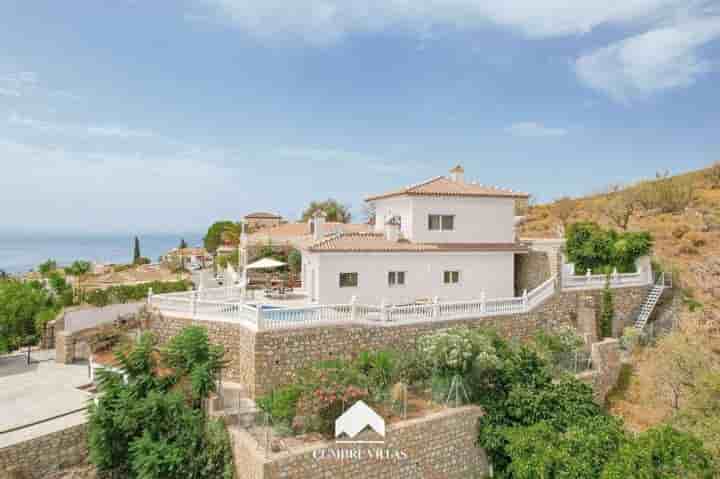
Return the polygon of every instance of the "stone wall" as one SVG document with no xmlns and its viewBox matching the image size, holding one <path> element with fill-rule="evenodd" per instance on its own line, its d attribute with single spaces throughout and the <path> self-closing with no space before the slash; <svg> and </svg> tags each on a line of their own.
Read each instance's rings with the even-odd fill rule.
<svg viewBox="0 0 720 479">
<path fill-rule="evenodd" d="M 329 442 L 316 443 L 293 451 L 272 454 L 266 458 L 253 439 L 244 430 L 236 430 L 233 435 L 238 479 L 303 479 L 307 478 L 370 479 L 390 478 L 399 479 L 433 478 L 462 479 L 485 477 L 488 471 L 487 459 L 484 451 L 475 445 L 477 434 L 477 421 L 483 411 L 477 406 L 466 406 L 455 409 L 449 409 L 421 418 L 406 421 L 388 426 L 384 444 L 362 445 L 346 445 Z M 362 459 L 347 459 L 343 461 L 329 457 L 327 450 L 352 449 L 361 451 Z M 368 450 L 373 451 L 379 448 L 392 453 L 401 452 L 407 456 L 381 460 L 368 458 Z"/>
<path fill-rule="evenodd" d="M 255 333 L 240 325 L 228 322 L 210 321 L 194 321 L 189 319 L 168 317 L 153 315 L 150 321 L 151 329 L 161 344 L 166 342 L 186 327 L 191 325 L 202 326 L 208 329 L 208 336 L 211 343 L 223 345 L 225 349 L 225 358 L 229 363 L 223 371 L 223 378 L 230 381 L 241 383 L 248 387 L 248 392 L 253 398 L 255 393 L 254 389 L 256 382 L 255 355 Z"/>
<path fill-rule="evenodd" d="M 515 296 L 521 296 L 524 290 L 531 291 L 546 280 L 551 277 L 551 259 L 548 252 L 532 250 L 527 254 L 515 255 Z"/>
<path fill-rule="evenodd" d="M 253 397 L 260 396 L 279 386 L 294 382 L 297 378 L 297 373 L 317 361 L 338 358 L 351 359 L 362 351 L 389 349 L 404 351 L 413 349 L 420 336 L 451 327 L 464 326 L 475 328 L 493 328 L 506 338 L 527 339 L 539 330 L 555 330 L 562 325 L 577 326 L 577 313 L 580 306 L 599 306 L 601 291 L 573 291 L 556 294 L 531 313 L 490 317 L 478 319 L 439 321 L 398 325 L 386 324 L 355 324 L 309 327 L 259 332 L 255 337 L 255 354 L 254 367 L 257 372 L 253 388 Z M 643 300 L 647 292 L 647 287 L 614 289 L 616 317 L 619 321 L 631 316 Z"/>
<path fill-rule="evenodd" d="M 373 323 L 337 324 L 254 332 L 238 324 L 212 321 L 194 321 L 187 319 L 155 316 L 151 321 L 151 327 L 163 343 L 189 325 L 194 324 L 208 328 L 210 341 L 224 346 L 229 364 L 223 375 L 225 379 L 244 384 L 250 397 L 257 398 L 280 386 L 295 382 L 300 371 L 318 361 L 339 358 L 351 359 L 362 351 L 390 349 L 404 351 L 413 349 L 419 336 L 460 325 L 475 328 L 493 328 L 506 338 L 527 339 L 539 330 L 554 330 L 563 325 L 578 327 L 578 312 L 580 308 L 591 309 L 598 317 L 602 290 L 567 291 L 556 294 L 530 313 L 461 320 L 422 322 L 409 324 Z M 613 288 L 617 330 L 622 331 L 620 324 L 630 321 L 647 294 L 648 287 Z"/>
<path fill-rule="evenodd" d="M 600 404 L 604 404 L 606 398 L 609 392 L 616 386 L 622 365 L 620 355 L 619 340 L 610 338 L 593 344 L 591 350 L 591 356 L 594 368 L 596 372 L 593 383 L 593 388 L 595 395 L 595 400 Z"/>
<path fill-rule="evenodd" d="M 87 431 L 86 424 L 79 424 L 74 426 L 41 436 L 0 449 L 0 479 L 13 478 L 44 479 L 62 468 L 83 463 L 87 457 Z"/>
</svg>

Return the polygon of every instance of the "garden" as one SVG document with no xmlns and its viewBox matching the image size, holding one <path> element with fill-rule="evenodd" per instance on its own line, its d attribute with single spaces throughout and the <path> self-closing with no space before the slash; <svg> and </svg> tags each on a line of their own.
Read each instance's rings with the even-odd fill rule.
<svg viewBox="0 0 720 479">
<path fill-rule="evenodd" d="M 485 411 L 478 424 L 477 444 L 484 448 L 493 467 L 494 477 L 523 479 L 538 478 L 563 478 L 567 479 L 645 477 L 668 478 L 682 477 L 711 479 L 718 471 L 716 461 L 697 438 L 664 425 L 635 435 L 625 430 L 622 420 L 612 416 L 594 400 L 592 388 L 574 377 L 576 372 L 590 364 L 571 360 L 584 350 L 583 340 L 570 328 L 554 333 L 540 332 L 526 342 L 507 341 L 493 331 L 458 327 L 422 336 L 412 351 L 386 351 L 364 352 L 352 358 L 317 363 L 303 372 L 295 383 L 278 389 L 257 401 L 261 409 L 260 424 L 251 432 L 266 449 L 275 452 L 293 448 L 297 444 L 331 438 L 335 419 L 358 400 L 363 400 L 390 423 L 424 415 L 439 409 L 469 404 L 479 404 Z"/>
<path fill-rule="evenodd" d="M 300 373 L 295 383 L 276 389 L 258 400 L 258 405 L 264 414 L 260 415 L 256 437 L 266 441 L 270 428 L 274 437 L 284 438 L 284 444 L 313 441 L 332 436 L 335 419 L 358 400 L 363 400 L 390 423 L 426 415 L 439 409 L 477 402 L 480 381 L 489 371 L 509 367 L 503 363 L 513 362 L 516 351 L 527 349 L 545 364 L 549 377 L 559 377 L 565 374 L 579 372 L 590 367 L 589 354 L 584 347 L 584 342 L 571 327 L 554 334 L 540 332 L 525 345 L 505 341 L 489 330 L 477 330 L 460 327 L 421 337 L 412 351 L 365 351 L 350 359 L 339 359 L 317 362 Z"/>
</svg>

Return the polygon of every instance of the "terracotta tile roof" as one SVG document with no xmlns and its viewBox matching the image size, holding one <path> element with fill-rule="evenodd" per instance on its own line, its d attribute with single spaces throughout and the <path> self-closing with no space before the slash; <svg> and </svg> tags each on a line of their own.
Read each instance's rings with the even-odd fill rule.
<svg viewBox="0 0 720 479">
<path fill-rule="evenodd" d="M 246 218 L 267 219 L 280 219 L 283 217 L 281 216 L 273 213 L 265 212 L 254 212 L 248 214 L 243 217 Z"/>
<path fill-rule="evenodd" d="M 475 183 L 461 182 L 457 182 L 443 176 L 439 176 L 418 184 L 413 185 L 394 191 L 368 197 L 365 201 L 369 201 L 403 195 L 416 196 L 446 196 L 469 197 L 496 197 L 527 198 L 529 195 L 525 193 L 493 186 L 482 185 Z"/>
<path fill-rule="evenodd" d="M 266 241 L 269 239 L 273 241 L 287 241 L 295 239 L 302 239 L 302 237 L 311 235 L 310 225 L 307 223 L 286 223 L 257 231 L 248 235 L 248 241 L 251 243 Z M 336 233 L 345 233 L 366 232 L 370 230 L 370 225 L 362 224 L 331 222 L 327 222 L 323 224 L 323 231 L 324 235 Z"/>
<path fill-rule="evenodd" d="M 394 241 L 386 240 L 382 233 L 351 233 L 336 235 L 314 243 L 308 246 L 308 250 L 314 252 L 464 252 L 515 252 L 522 253 L 528 251 L 528 246 L 522 243 L 427 243 L 411 242 L 406 240 Z"/>
</svg>

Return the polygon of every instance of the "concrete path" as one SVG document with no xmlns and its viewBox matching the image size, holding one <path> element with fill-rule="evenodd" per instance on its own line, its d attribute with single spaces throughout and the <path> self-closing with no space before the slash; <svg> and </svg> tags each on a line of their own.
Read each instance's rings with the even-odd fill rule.
<svg viewBox="0 0 720 479">
<path fill-rule="evenodd" d="M 75 388 L 89 383 L 87 364 L 62 365 L 51 361 L 38 362 L 26 365 L 24 357 L 2 356 L 0 360 L 0 447 L 7 445 L 17 433 L 1 433 L 10 429 L 24 426 L 85 407 L 91 395 Z M 32 437 L 65 427 L 68 420 L 77 421 L 77 417 L 56 420 L 35 426 L 20 433 L 21 438 L 32 432 Z"/>
</svg>

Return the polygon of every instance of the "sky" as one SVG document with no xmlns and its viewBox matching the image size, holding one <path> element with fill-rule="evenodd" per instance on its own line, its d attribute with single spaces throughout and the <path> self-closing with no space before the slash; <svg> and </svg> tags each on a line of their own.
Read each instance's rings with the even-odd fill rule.
<svg viewBox="0 0 720 479">
<path fill-rule="evenodd" d="M 310 200 L 332 197 L 350 205 L 359 221 L 363 197 L 445 174 L 454 164 L 463 164 L 467 179 L 529 192 L 540 202 L 598 191 L 609 184 L 626 183 L 653 176 L 659 170 L 677 172 L 704 167 L 720 157 L 720 0 L 427 0 L 282 0 L 32 1 L 5 0 L 0 7 L 0 231 L 96 233 L 204 231 L 214 219 L 238 219 L 250 211 L 274 211 L 294 221 Z"/>
</svg>

